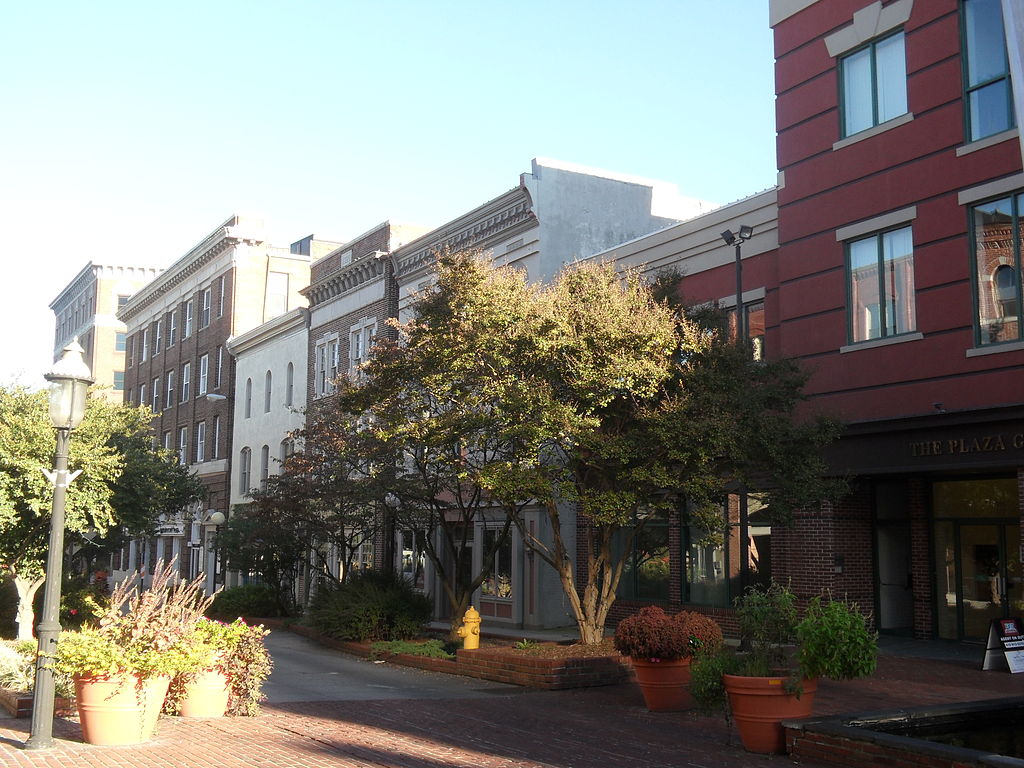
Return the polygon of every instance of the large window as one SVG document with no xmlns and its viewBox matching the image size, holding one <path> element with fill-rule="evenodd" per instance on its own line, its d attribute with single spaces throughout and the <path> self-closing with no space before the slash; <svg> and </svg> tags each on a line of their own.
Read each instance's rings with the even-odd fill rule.
<svg viewBox="0 0 1024 768">
<path fill-rule="evenodd" d="M 188 455 L 188 427 L 180 427 L 178 437 L 178 461 L 183 465 L 187 463 Z"/>
<path fill-rule="evenodd" d="M 1020 252 L 1021 248 L 1021 210 L 1024 205 L 1024 194 L 1016 194 L 994 201 L 975 206 L 971 212 L 976 310 L 977 314 L 977 344 L 982 345 L 1021 340 L 1020 308 L 1021 304 Z"/>
<path fill-rule="evenodd" d="M 648 510 L 638 512 L 633 521 L 638 527 L 633 535 L 632 551 L 625 555 L 624 566 L 617 593 L 619 597 L 630 599 L 667 601 L 669 597 L 670 575 L 669 532 L 669 521 L 666 513 Z M 619 548 L 620 552 L 627 536 L 627 531 L 619 533 Z"/>
<path fill-rule="evenodd" d="M 122 352 L 126 351 L 126 334 L 123 332 L 115 332 L 115 351 Z"/>
<path fill-rule="evenodd" d="M 169 408 L 174 405 L 175 377 L 175 370 L 167 371 L 166 379 L 165 400 L 165 408 Z"/>
<path fill-rule="evenodd" d="M 167 346 L 169 347 L 175 345 L 177 338 L 177 311 L 175 310 L 170 313 L 169 317 L 168 338 Z"/>
<path fill-rule="evenodd" d="M 965 92 L 965 111 L 968 141 L 974 141 L 1007 130 L 1014 125 L 1014 110 L 1000 0 L 963 0 L 963 17 L 964 47 L 963 63 Z"/>
<path fill-rule="evenodd" d="M 907 113 L 906 66 L 903 31 L 875 41 L 840 59 L 840 77 L 843 136 L 849 136 Z"/>
<path fill-rule="evenodd" d="M 289 274 L 272 271 L 268 273 L 267 282 L 266 307 L 266 319 L 270 319 L 285 313 L 288 307 Z"/>
<path fill-rule="evenodd" d="M 141 342 L 141 348 L 140 361 L 145 362 L 149 356 L 149 330 L 147 328 L 143 330 Z"/>
<path fill-rule="evenodd" d="M 183 328 L 182 337 L 186 338 L 191 337 L 193 330 L 194 303 L 191 299 L 185 302 L 183 313 Z"/>
<path fill-rule="evenodd" d="M 315 354 L 315 396 L 320 397 L 334 393 L 334 383 L 339 373 L 340 347 L 338 335 L 332 335 L 323 339 L 316 345 Z"/>
<path fill-rule="evenodd" d="M 152 384 L 152 403 L 151 408 L 154 413 L 160 412 L 160 391 L 161 379 L 158 377 L 153 379 Z"/>
<path fill-rule="evenodd" d="M 914 299 L 913 241 L 911 227 L 905 227 L 849 242 L 847 246 L 848 257 L 849 331 L 850 342 L 868 341 L 914 331 L 916 326 Z"/>
<path fill-rule="evenodd" d="M 163 340 L 163 320 L 159 318 L 156 322 L 153 343 L 153 354 L 155 355 L 160 353 Z"/>
<path fill-rule="evenodd" d="M 125 376 L 124 371 L 113 371 L 113 389 L 116 391 L 123 391 L 124 389 Z"/>
</svg>

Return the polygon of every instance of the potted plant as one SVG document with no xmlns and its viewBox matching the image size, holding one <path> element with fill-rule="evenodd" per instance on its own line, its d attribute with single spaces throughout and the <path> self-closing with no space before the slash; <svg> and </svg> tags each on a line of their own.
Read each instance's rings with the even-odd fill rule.
<svg viewBox="0 0 1024 768">
<path fill-rule="evenodd" d="M 705 710 L 728 703 L 744 746 L 748 751 L 764 753 L 784 753 L 785 735 L 781 722 L 810 716 L 819 677 L 843 680 L 872 674 L 876 664 L 877 634 L 869 631 L 866 620 L 855 603 L 816 597 L 809 602 L 804 618 L 798 621 L 796 597 L 788 588 L 774 582 L 764 589 L 751 588 L 735 601 L 743 653 L 723 649 L 720 653 L 699 659 L 692 672 L 692 691 L 700 707 Z"/>
<path fill-rule="evenodd" d="M 233 714 L 257 715 L 262 697 L 262 685 L 272 669 L 272 662 L 262 640 L 269 633 L 260 626 L 250 626 L 240 617 L 230 624 L 203 617 L 198 620 L 194 630 L 193 639 L 203 663 L 194 668 L 182 672 L 172 681 L 165 705 L 165 711 L 187 717 L 220 717 L 229 711 Z"/>
<path fill-rule="evenodd" d="M 96 626 L 85 625 L 81 630 L 61 633 L 54 655 L 54 671 L 74 679 L 77 706 L 84 740 L 91 744 L 118 745 L 139 743 L 149 739 L 153 733 L 172 675 L 194 668 L 203 661 L 203 650 L 193 642 L 194 625 L 211 600 L 202 593 L 203 576 L 186 583 L 178 582 L 172 564 L 159 563 L 154 572 L 150 588 L 143 591 L 134 590 L 140 575 L 118 584 Z"/>
<path fill-rule="evenodd" d="M 636 677 L 648 709 L 652 711 L 678 711 L 692 707 L 694 702 L 688 690 L 691 660 L 696 652 L 716 650 L 722 642 L 721 628 L 711 619 L 698 613 L 686 611 L 670 616 L 657 606 L 646 606 L 633 615 L 621 621 L 616 628 L 614 643 L 619 652 L 630 657 Z"/>
</svg>

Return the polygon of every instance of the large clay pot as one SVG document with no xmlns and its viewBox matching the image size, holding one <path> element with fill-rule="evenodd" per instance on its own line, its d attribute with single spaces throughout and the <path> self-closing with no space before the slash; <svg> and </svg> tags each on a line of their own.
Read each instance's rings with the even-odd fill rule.
<svg viewBox="0 0 1024 768">
<path fill-rule="evenodd" d="M 193 679 L 184 685 L 184 694 L 179 707 L 179 715 L 183 717 L 197 717 L 208 718 L 223 717 L 227 708 L 230 690 L 227 676 L 218 670 L 212 669 L 205 669 L 196 674 Z"/>
<path fill-rule="evenodd" d="M 647 707 L 650 711 L 663 712 L 691 709 L 694 705 L 694 701 L 689 691 L 689 685 L 691 678 L 690 657 L 676 660 L 670 660 L 631 658 L 633 668 Z"/>
<path fill-rule="evenodd" d="M 144 742 L 152 738 L 170 681 L 169 676 L 154 676 L 142 679 L 133 674 L 75 676 L 76 698 L 83 738 L 87 743 L 98 745 L 126 745 Z"/>
<path fill-rule="evenodd" d="M 800 696 L 785 692 L 785 677 L 747 677 L 725 674 L 723 679 L 731 710 L 744 748 L 749 752 L 783 754 L 786 750 L 784 729 L 781 724 L 783 720 L 805 718 L 810 716 L 817 685 L 817 679 L 804 679 L 802 683 L 803 690 Z"/>
</svg>

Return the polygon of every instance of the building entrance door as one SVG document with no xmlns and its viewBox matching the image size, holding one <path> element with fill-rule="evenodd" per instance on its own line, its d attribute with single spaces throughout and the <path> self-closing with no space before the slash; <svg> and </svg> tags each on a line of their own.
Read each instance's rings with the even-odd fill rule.
<svg viewBox="0 0 1024 768">
<path fill-rule="evenodd" d="M 959 577 L 961 600 L 961 636 L 966 639 L 986 639 L 991 619 L 1004 618 L 1010 615 L 1011 606 L 1021 604 L 1021 582 L 1019 576 L 1019 564 L 1014 557 L 1013 569 L 1008 555 L 1012 544 L 1014 552 L 1019 549 L 1019 525 L 960 524 L 959 529 Z"/>
<path fill-rule="evenodd" d="M 1011 480 L 991 480 L 933 484 L 933 501 L 935 508 L 935 556 L 937 568 L 937 613 L 939 636 L 950 639 L 985 641 L 991 620 L 1019 614 L 1024 603 L 1021 576 L 1020 545 L 1020 523 L 1016 517 L 999 519 L 996 515 L 1016 509 L 1016 483 Z"/>
<path fill-rule="evenodd" d="M 911 574 L 911 537 L 909 513 L 905 482 L 886 482 L 875 485 L 875 537 L 878 592 L 878 628 L 882 631 L 896 633 L 908 633 L 912 631 L 914 619 Z"/>
</svg>

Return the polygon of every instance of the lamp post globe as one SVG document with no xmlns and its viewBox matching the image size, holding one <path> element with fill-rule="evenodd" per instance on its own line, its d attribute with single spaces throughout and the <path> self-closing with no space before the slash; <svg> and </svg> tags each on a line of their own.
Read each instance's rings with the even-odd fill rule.
<svg viewBox="0 0 1024 768">
<path fill-rule="evenodd" d="M 89 385 L 94 382 L 84 358 L 84 351 L 76 338 L 63 349 L 61 357 L 44 377 L 50 382 L 49 416 L 56 433 L 56 446 L 53 472 L 44 471 L 54 486 L 42 616 L 37 628 L 38 644 L 30 735 L 24 746 L 28 750 L 47 749 L 55 745 L 52 736 L 55 691 L 51 660 L 55 651 L 60 630 L 59 612 L 63 559 L 66 491 L 79 472 L 68 474 L 68 451 L 71 430 L 80 425 L 84 417 Z"/>
</svg>

